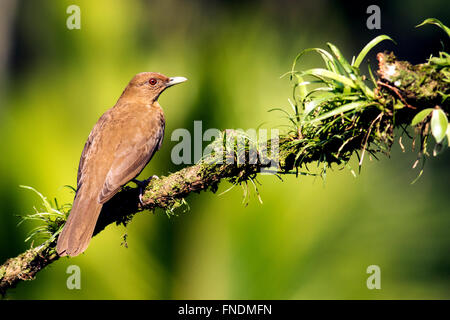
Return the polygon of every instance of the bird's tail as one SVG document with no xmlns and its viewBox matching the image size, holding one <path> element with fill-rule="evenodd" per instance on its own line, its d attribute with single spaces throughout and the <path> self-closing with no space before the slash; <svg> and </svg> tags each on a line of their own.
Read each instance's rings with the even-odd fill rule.
<svg viewBox="0 0 450 320">
<path fill-rule="evenodd" d="M 66 223 L 58 239 L 56 248 L 57 252 L 60 256 L 76 256 L 85 251 L 88 246 L 93 234 L 98 217 L 102 207 L 102 204 L 98 202 L 98 197 L 94 196 L 98 193 L 85 192 L 81 189 L 77 193 L 74 200 L 73 205 Z"/>
</svg>

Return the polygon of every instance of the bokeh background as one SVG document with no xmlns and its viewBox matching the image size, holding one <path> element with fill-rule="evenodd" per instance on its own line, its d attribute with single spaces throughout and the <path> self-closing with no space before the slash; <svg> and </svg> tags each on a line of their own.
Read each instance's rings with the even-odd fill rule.
<svg viewBox="0 0 450 320">
<path fill-rule="evenodd" d="M 0 262 L 25 251 L 32 244 L 23 242 L 33 224 L 17 225 L 20 215 L 31 213 L 40 200 L 31 191 L 18 188 L 22 184 L 32 186 L 50 198 L 57 197 L 60 203 L 71 202 L 73 196 L 63 185 L 75 185 L 79 156 L 89 132 L 101 114 L 113 105 L 132 76 L 141 71 L 157 71 L 172 76 L 186 76 L 190 81 L 167 91 L 159 98 L 167 117 L 165 144 L 141 176 L 162 175 L 181 169 L 170 162 L 170 151 L 176 143 L 169 140 L 175 128 L 192 128 L 194 120 L 202 120 L 204 128 L 255 128 L 263 123 L 271 127 L 283 124 L 281 116 L 266 111 L 274 107 L 288 108 L 291 86 L 287 78 L 279 77 L 289 69 L 296 54 L 306 47 L 324 47 L 328 41 L 337 45 L 348 58 L 354 55 L 372 38 L 382 33 L 396 39 L 397 45 L 384 43 L 375 50 L 394 50 L 399 57 L 418 64 L 441 49 L 445 34 L 433 25 L 415 29 L 415 25 L 430 17 L 438 18 L 448 25 L 450 9 L 446 0 L 387 1 L 381 4 L 382 30 L 367 30 L 366 25 L 368 3 L 328 1 L 202 1 L 160 0 L 34 1 L 0 0 L 0 129 L 1 139 L 0 179 Z M 406 142 L 407 152 L 402 153 L 396 142 L 390 159 L 382 156 L 379 162 L 366 160 L 360 175 L 355 179 L 347 169 L 328 172 L 326 181 L 312 177 L 284 177 L 284 183 L 272 176 L 261 177 L 262 205 L 253 192 L 248 206 L 242 205 L 242 191 L 239 186 L 222 195 L 207 193 L 188 196 L 191 211 L 169 219 L 162 211 L 138 214 L 127 228 L 111 226 L 94 238 L 85 254 L 71 259 L 62 259 L 39 273 L 35 281 L 22 283 L 6 295 L 10 299 L 434 299 L 450 298 L 450 243 L 449 152 L 427 161 L 424 174 L 416 184 L 410 184 L 419 173 L 411 167 L 417 155 Z M 82 274 L 81 290 L 68 290 L 66 268 L 72 264 L 80 266 Z M 81 7 L 81 30 L 68 30 L 66 9 L 71 3 Z M 373 264 L 381 266 L 381 290 L 368 290 L 366 268 Z M 302 61 L 302 69 L 321 65 L 320 59 L 311 54 Z M 120 244 L 126 232 L 128 236 L 128 248 Z M 224 182 L 219 192 L 231 186 Z M 373 53 L 369 58 L 375 66 Z"/>
</svg>

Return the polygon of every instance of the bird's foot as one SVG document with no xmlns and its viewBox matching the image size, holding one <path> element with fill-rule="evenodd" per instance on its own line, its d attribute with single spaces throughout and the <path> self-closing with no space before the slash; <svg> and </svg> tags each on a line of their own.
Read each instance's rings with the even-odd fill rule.
<svg viewBox="0 0 450 320">
<path fill-rule="evenodd" d="M 159 177 L 155 175 L 153 175 L 147 179 L 143 180 L 132 179 L 131 181 L 135 183 L 139 188 L 139 199 L 142 206 L 144 205 L 142 197 L 145 189 L 152 179 L 159 179 Z"/>
</svg>

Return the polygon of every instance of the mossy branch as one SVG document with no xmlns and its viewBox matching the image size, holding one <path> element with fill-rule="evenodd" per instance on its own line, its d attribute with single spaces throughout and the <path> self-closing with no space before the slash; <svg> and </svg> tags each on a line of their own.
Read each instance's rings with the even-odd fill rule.
<svg viewBox="0 0 450 320">
<path fill-rule="evenodd" d="M 448 73 L 448 65 L 437 64 L 431 60 L 424 64 L 414 66 L 407 62 L 397 60 L 393 54 L 379 53 L 378 79 L 374 81 L 377 85 L 373 91 L 356 86 L 349 88 L 362 100 L 357 104 L 333 100 L 324 99 L 322 106 L 311 111 L 305 104 L 310 103 L 304 96 L 294 95 L 296 113 L 291 119 L 294 125 L 291 131 L 280 137 L 279 144 L 279 163 L 277 173 L 294 173 L 311 162 L 322 162 L 325 169 L 334 163 L 340 165 L 347 163 L 352 155 L 356 153 L 362 161 L 365 151 L 375 155 L 381 152 L 388 152 L 394 138 L 394 127 L 406 127 L 421 109 L 438 107 L 446 114 L 450 113 L 449 101 L 447 97 L 450 93 Z M 203 161 L 159 179 L 153 179 L 146 188 L 143 197 L 143 205 L 138 198 L 139 189 L 126 187 L 104 206 L 95 230 L 96 235 L 111 223 L 126 224 L 137 212 L 160 208 L 171 214 L 176 207 L 185 203 L 184 199 L 191 193 L 209 190 L 215 192 L 220 182 L 226 180 L 235 183 L 246 183 L 253 180 L 266 164 L 231 163 L 216 164 Z M 7 260 L 0 268 L 0 293 L 4 294 L 8 289 L 13 287 L 23 280 L 32 280 L 38 272 L 59 258 L 55 251 L 56 236 L 38 247 L 30 249 L 16 257 Z M 424 119 L 419 127 L 421 138 L 426 139 L 428 122 Z M 294 86 L 298 88 L 303 86 L 303 74 Z M 345 68 L 345 63 L 337 60 L 340 64 Z M 328 105 L 336 104 L 329 110 Z"/>
</svg>

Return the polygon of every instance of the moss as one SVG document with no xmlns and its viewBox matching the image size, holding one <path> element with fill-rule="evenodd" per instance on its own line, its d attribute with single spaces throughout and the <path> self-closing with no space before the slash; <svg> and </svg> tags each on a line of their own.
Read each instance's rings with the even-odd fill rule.
<svg viewBox="0 0 450 320">
<path fill-rule="evenodd" d="M 3 265 L 0 269 L 0 281 L 2 280 L 6 273 L 6 267 L 4 266 Z"/>
<path fill-rule="evenodd" d="M 448 109 L 448 101 L 445 101 L 445 96 L 450 94 L 450 87 L 448 84 L 448 76 L 443 70 L 443 65 L 434 64 L 432 59 L 426 63 L 412 66 L 409 62 L 395 60 L 397 58 L 392 54 L 383 53 L 378 55 L 379 65 L 379 73 L 382 79 L 389 82 L 396 88 L 401 91 L 404 98 L 411 102 L 411 106 L 421 109 L 432 107 L 436 105 L 445 105 Z"/>
</svg>

